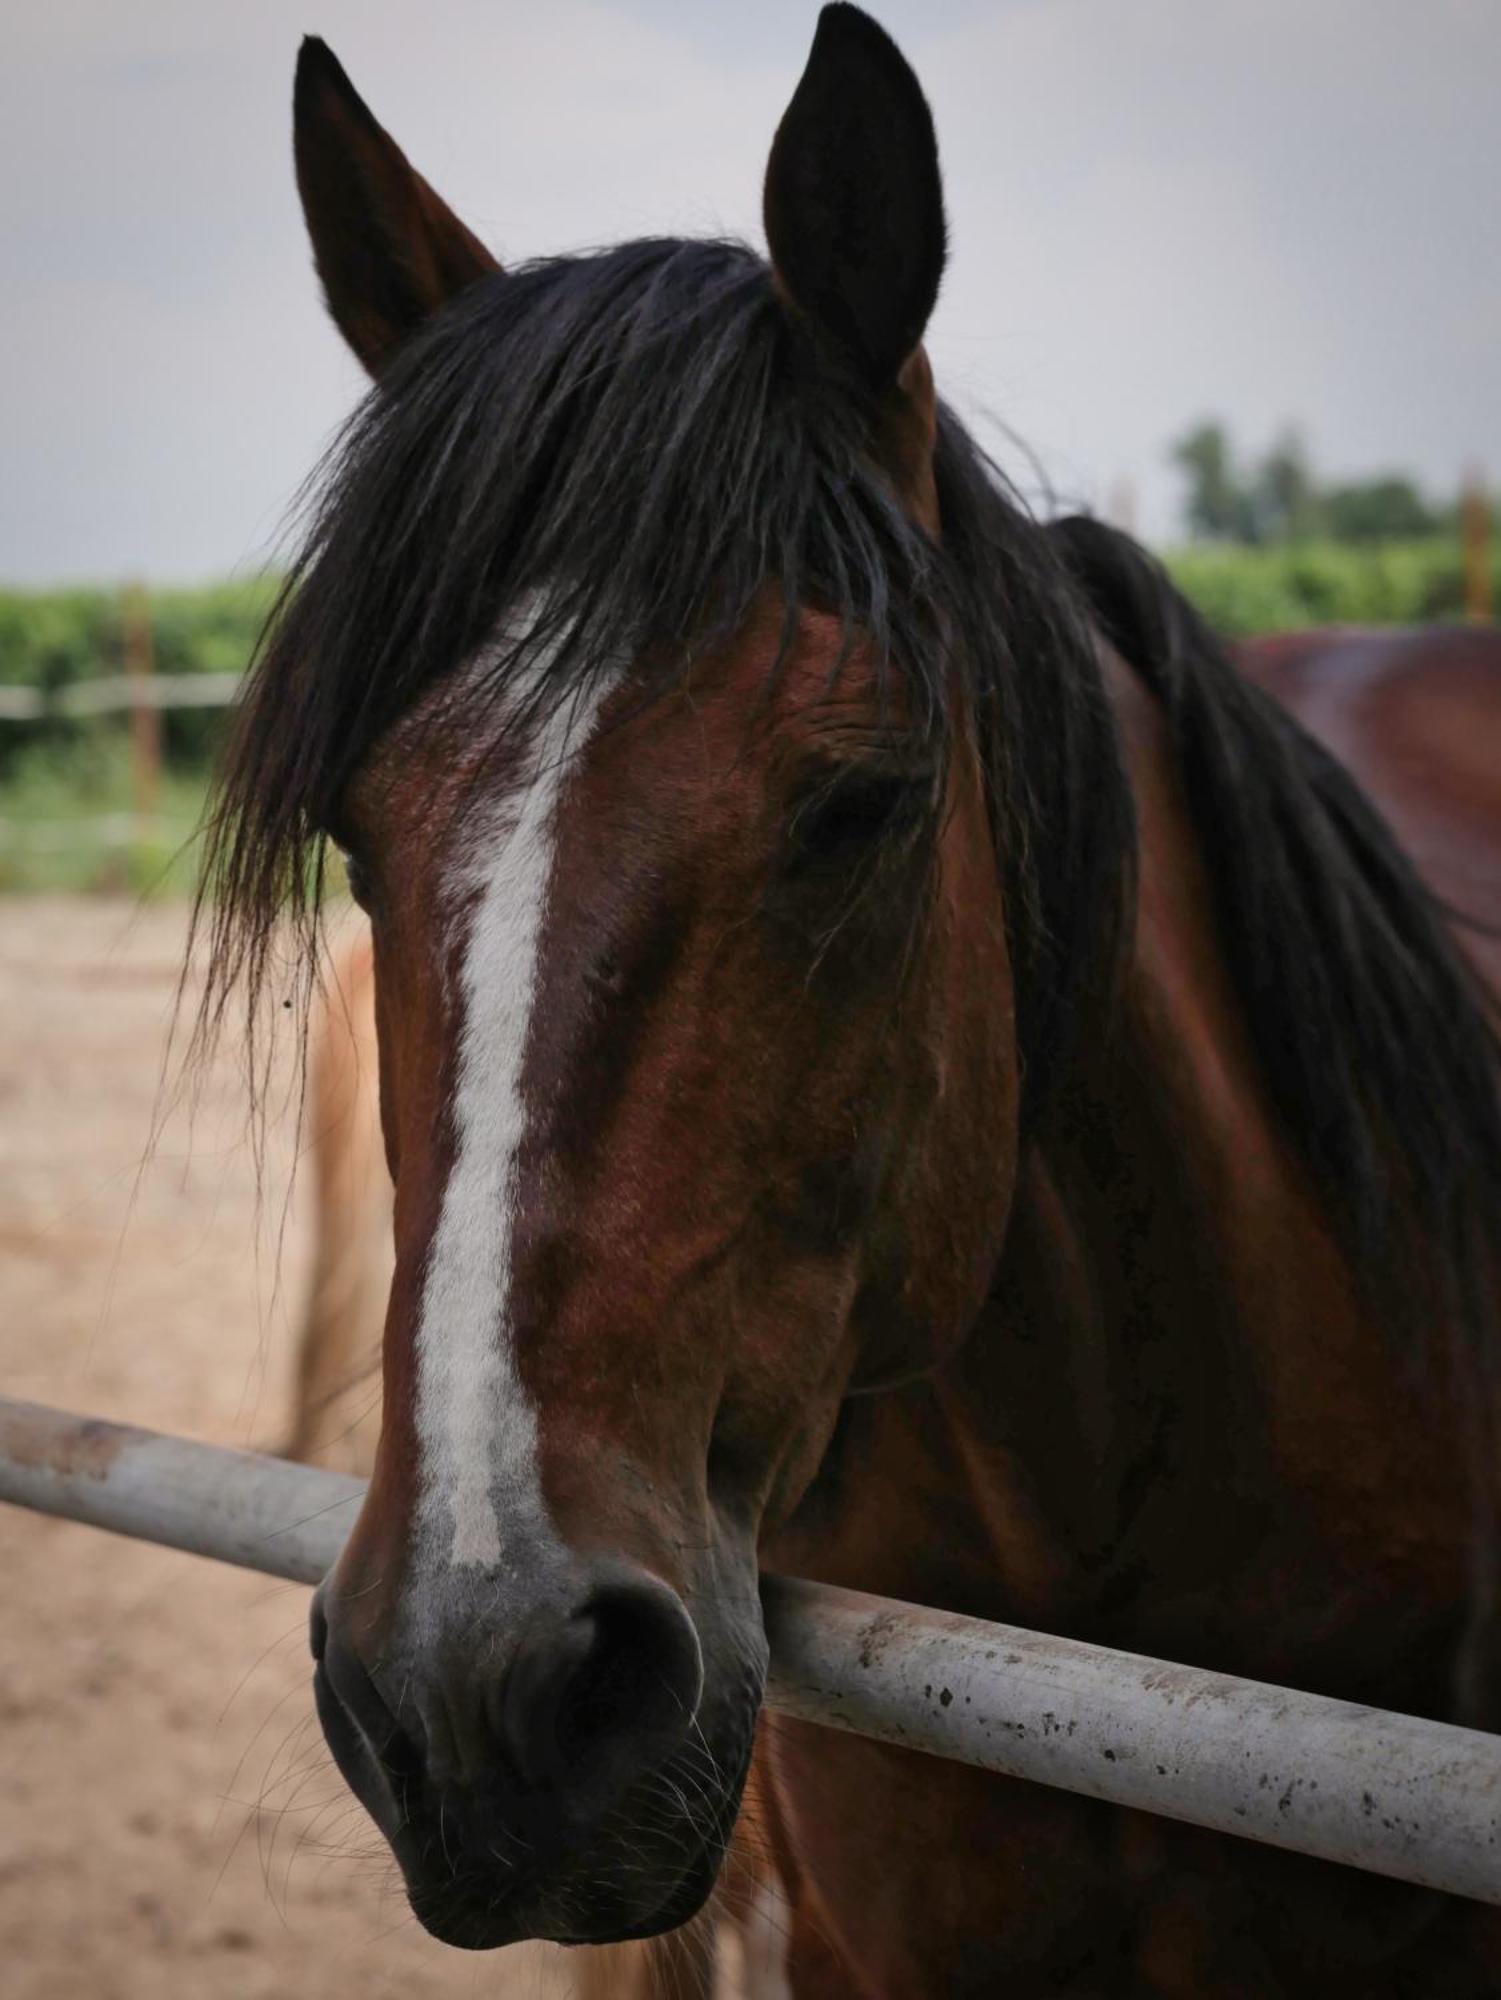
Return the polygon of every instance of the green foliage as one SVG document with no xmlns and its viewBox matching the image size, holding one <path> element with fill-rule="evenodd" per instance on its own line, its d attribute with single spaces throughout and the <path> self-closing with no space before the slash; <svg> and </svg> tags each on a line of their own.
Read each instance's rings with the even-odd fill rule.
<svg viewBox="0 0 1501 2000">
<path fill-rule="evenodd" d="M 1411 478 L 1395 473 L 1325 486 L 1315 477 L 1304 442 L 1296 430 L 1287 430 L 1260 459 L 1243 468 L 1223 423 L 1207 421 L 1197 424 L 1172 446 L 1169 456 L 1186 478 L 1184 510 L 1187 529 L 1195 539 L 1256 545 L 1321 538 L 1337 542 L 1373 543 L 1429 537 L 1454 526 L 1452 515 L 1429 504 Z"/>
<path fill-rule="evenodd" d="M 0 890 L 117 888 L 140 893 L 183 893 L 192 885 L 195 863 L 193 833 L 202 810 L 210 751 L 224 724 L 225 710 L 169 710 L 164 717 L 166 764 L 158 813 L 149 827 L 134 821 L 127 723 L 119 714 L 84 719 L 53 714 L 40 722 L 0 719 Z M 1457 536 L 1431 535 L 1404 541 L 1340 543 L 1325 538 L 1250 547 L 1230 540 L 1198 543 L 1167 554 L 1170 573 L 1218 629 L 1230 637 L 1323 624 L 1414 624 L 1463 615 L 1463 565 Z M 38 593 L 0 592 L 0 683 L 52 690 L 123 671 L 121 594 L 97 588 Z M 274 580 L 254 582 L 152 592 L 149 602 L 155 667 L 166 674 L 242 672 L 274 594 Z M 1291 450 L 1274 477 L 1286 505 L 1299 502 L 1299 466 Z M 1501 601 L 1500 547 L 1493 556 L 1494 594 Z"/>
<path fill-rule="evenodd" d="M 1331 487 L 1321 497 L 1321 512 L 1329 533 L 1337 540 L 1366 543 L 1415 538 L 1434 532 L 1441 522 L 1410 479 L 1399 475 Z"/>
<path fill-rule="evenodd" d="M 1256 542 L 1283 539 L 1305 539 L 1318 533 L 1325 510 L 1325 498 L 1318 490 L 1301 436 L 1290 429 L 1276 441 L 1254 471 L 1249 499 L 1252 531 L 1244 538 Z M 1403 533 L 1420 532 L 1406 528 Z"/>
<path fill-rule="evenodd" d="M 120 663 L 119 595 L 88 587 L 39 593 L 0 590 L 0 685 L 37 685 L 51 689 L 93 673 L 118 670 Z"/>
<path fill-rule="evenodd" d="M 132 780 L 125 734 L 92 725 L 69 740 L 32 739 L 13 754 L 0 779 L 0 892 L 75 891 L 122 891 L 141 896 L 189 894 L 196 878 L 196 832 L 206 797 L 205 773 L 168 770 L 150 823 L 138 823 L 133 813 Z"/>
<path fill-rule="evenodd" d="M 39 720 L 0 719 L 0 890 L 116 889 L 139 894 L 185 894 L 194 880 L 193 835 L 204 803 L 207 765 L 227 719 L 225 708 L 170 708 L 162 714 L 164 770 L 157 812 L 143 825 L 134 816 L 127 719 L 121 712 L 81 718 L 52 711 Z M 125 602 L 118 590 L 75 588 L 42 592 L 0 591 L 0 686 L 34 687 L 54 700 L 70 686 L 123 673 Z M 273 578 L 201 588 L 152 591 L 148 600 L 153 668 L 163 674 L 242 673 L 274 594 Z"/>
<path fill-rule="evenodd" d="M 1188 480 L 1185 513 L 1190 535 L 1208 540 L 1255 540 L 1253 504 L 1235 467 L 1232 449 L 1224 426 L 1216 422 L 1203 422 L 1188 432 L 1173 446 L 1170 455 Z"/>
<path fill-rule="evenodd" d="M 42 592 L 0 591 L 0 685 L 34 686 L 53 696 L 70 685 L 124 671 L 124 605 L 122 593 L 98 588 L 72 588 Z M 240 672 L 244 670 L 274 596 L 275 579 L 261 578 L 200 588 L 153 590 L 148 599 L 154 670 L 164 674 Z M 190 769 L 204 763 L 223 725 L 220 709 L 167 710 L 163 718 L 164 751 L 170 767 Z M 19 751 L 39 738 L 56 742 L 75 740 L 81 729 L 113 733 L 120 725 L 114 717 L 87 723 L 53 714 L 39 725 L 0 721 L 0 775 Z"/>
<path fill-rule="evenodd" d="M 1464 576 L 1459 542 L 1447 536 L 1429 536 L 1417 540 L 1351 545 L 1321 540 L 1260 547 L 1197 544 L 1169 552 L 1165 561 L 1175 580 L 1218 630 L 1231 637 L 1320 625 L 1407 625 L 1459 619 L 1464 613 Z M 1501 547 L 1492 551 L 1493 588 L 1501 600 Z"/>
</svg>

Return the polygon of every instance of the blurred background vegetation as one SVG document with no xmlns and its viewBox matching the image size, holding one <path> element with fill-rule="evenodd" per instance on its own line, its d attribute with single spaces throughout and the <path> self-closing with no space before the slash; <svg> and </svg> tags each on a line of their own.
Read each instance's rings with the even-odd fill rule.
<svg viewBox="0 0 1501 2000">
<path fill-rule="evenodd" d="M 165 706 L 154 720 L 155 748 L 145 785 L 127 711 L 78 714 L 69 704 L 70 691 L 126 675 L 131 644 L 144 648 L 144 663 L 153 674 L 195 677 L 243 673 L 275 593 L 275 579 L 263 578 L 197 588 L 136 591 L 99 587 L 0 592 L 0 891 L 123 890 L 140 894 L 187 893 L 195 878 L 194 833 L 206 799 L 208 774 L 228 713 L 223 706 Z M 40 695 L 40 715 L 18 715 L 12 690 Z"/>
<path fill-rule="evenodd" d="M 1473 610 L 1477 594 L 1495 604 L 1501 582 L 1501 547 L 1490 532 L 1477 474 L 1467 482 L 1467 492 L 1443 502 L 1433 500 L 1405 473 L 1393 471 L 1358 480 L 1329 481 L 1319 476 L 1299 431 L 1289 428 L 1260 457 L 1243 458 L 1222 422 L 1209 419 L 1193 426 L 1170 449 L 1184 482 L 1183 517 L 1189 540 L 1164 556 L 1177 581 L 1222 633 L 1233 638 L 1312 626 L 1416 625 L 1457 620 Z M 1480 534 L 1488 588 L 1466 573 L 1466 539 L 1473 569 Z"/>
<path fill-rule="evenodd" d="M 140 750 L 126 709 L 79 713 L 91 685 L 126 673 L 132 663 L 157 676 L 230 676 L 243 671 L 275 595 L 275 578 L 263 577 L 199 588 L 0 590 L 0 890 L 126 889 L 139 893 L 183 893 L 193 882 L 193 831 L 203 808 L 213 751 L 226 722 L 223 706 L 165 706 L 147 728 L 151 769 L 143 788 Z M 1422 624 L 1459 619 L 1467 608 L 1463 503 L 1436 503 L 1400 472 L 1359 481 L 1323 482 L 1298 435 L 1289 431 L 1258 459 L 1242 460 L 1221 422 L 1195 424 L 1171 449 L 1183 479 L 1186 541 L 1161 553 L 1175 580 L 1230 639 L 1309 626 Z M 1501 601 L 1501 541 L 1492 533 L 1487 553 L 1491 603 Z"/>
</svg>

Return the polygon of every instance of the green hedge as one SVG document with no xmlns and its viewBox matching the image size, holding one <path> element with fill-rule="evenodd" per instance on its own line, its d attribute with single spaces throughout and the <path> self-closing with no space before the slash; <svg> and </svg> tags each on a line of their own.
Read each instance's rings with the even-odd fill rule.
<svg viewBox="0 0 1501 2000">
<path fill-rule="evenodd" d="M 1218 628 L 1232 636 L 1321 624 L 1411 624 L 1456 618 L 1463 613 L 1463 580 L 1459 544 L 1447 536 L 1364 547 L 1322 542 L 1258 548 L 1202 544 L 1169 551 L 1165 559 L 1176 580 Z M 122 597 L 120 591 L 80 588 L 36 593 L 0 590 L 0 682 L 52 688 L 122 670 Z M 243 669 L 274 593 L 274 578 L 197 588 L 155 590 L 149 599 L 156 667 L 163 673 L 230 672 Z M 165 715 L 168 759 L 182 769 L 201 762 L 223 719 L 216 711 L 176 710 Z M 79 731 L 79 723 L 55 719 L 41 726 L 0 721 L 0 770 L 23 740 Z M 1501 553 L 1493 557 L 1495 599 L 1501 604 Z"/>
<path fill-rule="evenodd" d="M 1320 541 L 1268 547 L 1200 544 L 1166 552 L 1165 561 L 1178 584 L 1220 632 L 1235 637 L 1319 625 L 1409 625 L 1456 620 L 1464 615 L 1463 561 L 1457 539 L 1435 537 L 1421 540 L 1361 546 Z M 1491 561 L 1493 601 L 1501 606 L 1501 549 L 1497 547 Z"/>
<path fill-rule="evenodd" d="M 62 684 L 120 670 L 122 662 L 124 593 L 117 589 L 79 587 L 46 591 L 0 590 L 0 684 Z M 265 577 L 193 588 L 154 588 L 148 595 L 158 670 L 175 673 L 232 671 L 243 665 L 274 595 L 275 578 Z"/>
<path fill-rule="evenodd" d="M 53 715 L 40 722 L 0 719 L 0 892 L 30 889 L 123 888 L 180 892 L 192 879 L 191 831 L 202 804 L 206 768 L 226 710 L 167 710 L 163 731 L 168 764 L 157 823 L 145 839 L 110 830 L 129 822 L 132 794 L 124 717 L 116 715 L 83 720 Z M 1456 618 L 1463 610 L 1461 558 L 1452 538 L 1359 547 L 1320 542 L 1264 548 L 1200 545 L 1167 552 L 1168 569 L 1214 624 L 1229 636 L 1323 624 L 1409 624 Z M 119 590 L 79 588 L 46 592 L 0 591 L 0 682 L 56 691 L 71 683 L 117 673 L 123 669 L 124 604 Z M 231 673 L 243 670 L 274 594 L 274 578 L 194 589 L 163 589 L 148 597 L 156 668 L 166 674 Z M 1492 578 L 1496 601 L 1501 605 L 1501 555 L 1498 550 Z"/>
<path fill-rule="evenodd" d="M 27 685 L 54 692 L 72 683 L 113 675 L 123 670 L 124 598 L 120 590 L 75 588 L 43 592 L 0 590 L 0 685 Z M 242 672 L 274 595 L 275 579 L 262 578 L 199 588 L 152 590 L 148 599 L 156 671 L 166 674 Z M 215 709 L 177 709 L 164 712 L 164 744 L 169 763 L 187 769 L 204 761 L 222 725 L 223 712 Z M 115 717 L 89 723 L 54 716 L 40 725 L 0 720 L 0 771 L 38 737 L 55 740 L 119 727 Z"/>
</svg>

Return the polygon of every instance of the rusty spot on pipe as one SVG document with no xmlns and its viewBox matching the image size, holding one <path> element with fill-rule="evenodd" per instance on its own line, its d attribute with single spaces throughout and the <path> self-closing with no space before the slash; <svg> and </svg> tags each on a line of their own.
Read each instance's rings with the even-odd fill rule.
<svg viewBox="0 0 1501 2000">
<path fill-rule="evenodd" d="M 0 1452 L 22 1466 L 52 1471 L 64 1477 L 83 1476 L 104 1480 L 126 1446 L 137 1436 L 129 1428 L 94 1419 L 81 1419 L 64 1424 L 13 1410 L 0 1410 Z"/>
</svg>

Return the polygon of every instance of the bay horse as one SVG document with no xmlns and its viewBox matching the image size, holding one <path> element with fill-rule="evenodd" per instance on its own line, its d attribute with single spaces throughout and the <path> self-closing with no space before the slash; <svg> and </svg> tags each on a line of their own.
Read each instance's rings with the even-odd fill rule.
<svg viewBox="0 0 1501 2000">
<path fill-rule="evenodd" d="M 656 240 L 504 270 L 413 169 L 319 42 L 303 47 L 294 110 L 299 187 L 330 312 L 376 382 L 331 460 L 322 504 L 243 703 L 211 837 L 207 1035 L 241 982 L 264 991 L 288 936 L 311 967 L 326 843 L 338 843 L 372 922 L 383 1130 L 396 1196 L 379 1442 L 367 1502 L 312 1612 L 315 1693 L 332 1753 L 392 1846 L 420 1921 L 457 1945 L 647 1938 L 691 1918 L 714 1884 L 750 1761 L 766 1667 L 759 1565 L 1483 1727 L 1496 1713 L 1495 1426 L 1501 1142 L 1497 1039 L 1478 976 L 1410 862 L 1351 778 L 1234 666 L 1142 551 L 1091 521 L 1036 525 L 937 394 L 921 343 L 946 259 L 932 116 L 900 52 L 858 8 L 826 7 L 765 174 L 767 246 Z M 1475 1994 L 1501 1979 L 1501 1917 L 1484 1907 L 785 1722 L 762 1730 L 757 1769 L 792 1910 L 787 1973 L 796 1996 Z"/>
<path fill-rule="evenodd" d="M 1273 696 L 1351 772 L 1399 835 L 1430 888 L 1470 919 L 1463 942 L 1501 985 L 1501 757 L 1501 630 L 1481 625 L 1404 629 L 1314 628 L 1242 639 L 1233 650 L 1237 666 Z M 333 957 L 315 1000 L 308 1042 L 307 1150 L 314 1192 L 313 1271 L 298 1330 L 292 1425 L 285 1454 L 369 1475 L 378 1431 L 381 1336 L 391 1276 L 392 1192 L 380 1131 L 372 937 L 362 924 Z"/>
</svg>

